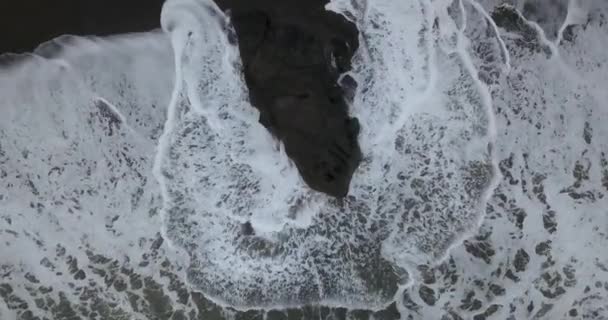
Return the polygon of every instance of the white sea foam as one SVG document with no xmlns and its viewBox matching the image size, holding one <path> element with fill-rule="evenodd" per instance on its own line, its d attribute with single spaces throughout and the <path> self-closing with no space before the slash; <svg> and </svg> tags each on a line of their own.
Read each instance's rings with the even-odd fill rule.
<svg viewBox="0 0 608 320">
<path fill-rule="evenodd" d="M 360 45 L 349 73 L 359 84 L 350 112 L 360 120 L 363 162 L 354 175 L 349 196 L 341 203 L 307 188 L 279 145 L 257 121 L 257 112 L 248 102 L 236 47 L 228 42 L 230 22 L 209 0 L 168 0 L 161 20 L 165 32 L 105 38 L 61 37 L 38 48 L 32 55 L 3 58 L 0 79 L 0 241 L 0 317 L 23 317 L 22 298 L 34 316 L 53 317 L 56 311 L 36 299 L 42 297 L 92 309 L 106 302 L 116 318 L 153 319 L 154 301 L 133 303 L 134 296 L 149 298 L 157 282 L 175 310 L 191 310 L 194 298 L 183 301 L 175 283 L 187 278 L 187 290 L 201 291 L 218 303 L 244 309 L 294 306 L 309 303 L 379 310 L 394 300 L 403 319 L 472 317 L 482 313 L 488 318 L 563 318 L 575 308 L 581 317 L 600 319 L 606 314 L 608 208 L 608 108 L 608 71 L 606 5 L 600 1 L 570 1 L 559 27 L 526 19 L 523 1 L 510 1 L 524 14 L 518 30 L 508 30 L 490 19 L 498 0 L 426 1 L 332 1 L 327 8 L 342 13 L 360 28 Z M 85 294 L 94 289 L 99 298 L 89 305 Z M 144 291 L 136 284 L 139 276 L 145 277 Z M 130 281 L 126 292 L 118 281 Z"/>
<path fill-rule="evenodd" d="M 61 37 L 44 44 L 31 54 L 1 57 L 14 63 L 3 65 L 0 75 L 0 103 L 2 114 L 0 121 L 0 173 L 2 184 L 0 191 L 0 235 L 3 244 L 0 250 L 0 264 L 12 277 L 2 279 L 22 297 L 30 297 L 28 282 L 22 277 L 29 274 L 43 281 L 43 285 L 53 288 L 52 294 L 56 299 L 61 292 L 76 301 L 71 288 L 86 281 L 75 281 L 72 277 L 74 265 L 88 272 L 90 281 L 103 283 L 103 279 L 89 273 L 92 255 L 101 255 L 136 264 L 141 260 L 142 246 L 155 238 L 160 224 L 155 213 L 160 204 L 157 184 L 151 173 L 151 160 L 164 118 L 164 111 L 173 85 L 171 77 L 173 73 L 172 54 L 167 36 L 159 32 L 106 38 Z M 44 311 L 37 308 L 33 298 L 26 300 L 34 315 L 44 315 Z"/>
<path fill-rule="evenodd" d="M 484 194 L 490 187 L 494 169 L 489 151 L 491 116 L 487 89 L 481 85 L 466 55 L 449 57 L 436 50 L 434 42 L 454 35 L 441 33 L 431 25 L 438 8 L 387 1 L 368 2 L 364 12 L 354 12 L 361 32 L 362 48 L 357 55 L 351 75 L 359 84 L 352 112 L 362 123 L 361 143 L 365 159 L 353 178 L 349 195 L 342 204 L 307 188 L 283 152 L 275 149 L 269 134 L 257 121 L 257 112 L 248 102 L 238 63 L 238 50 L 227 41 L 227 19 L 211 1 L 182 1 L 168 1 L 163 10 L 163 27 L 171 33 L 176 55 L 177 83 L 157 158 L 157 175 L 164 189 L 166 237 L 190 254 L 189 282 L 218 301 L 242 308 L 297 305 L 312 303 L 378 308 L 392 301 L 398 283 L 407 284 L 407 270 L 415 263 L 438 261 L 462 234 L 476 229 L 482 213 Z M 242 234 L 241 230 L 249 221 L 255 235 Z M 437 78 L 437 69 L 444 70 L 444 78 Z"/>
</svg>

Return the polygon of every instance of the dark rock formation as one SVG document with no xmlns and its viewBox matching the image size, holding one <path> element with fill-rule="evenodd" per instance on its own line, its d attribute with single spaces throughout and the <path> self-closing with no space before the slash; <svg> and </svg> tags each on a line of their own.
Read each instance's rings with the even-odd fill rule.
<svg viewBox="0 0 608 320">
<path fill-rule="evenodd" d="M 215 0 L 219 7 L 230 15 L 237 34 L 239 47 L 244 67 L 244 73 L 252 104 L 260 110 L 260 122 L 284 143 L 288 155 L 294 162 L 303 178 L 311 188 L 340 198 L 347 194 L 351 177 L 361 158 L 357 137 L 359 130 L 358 120 L 348 116 L 348 108 L 344 98 L 344 91 L 337 83 L 340 74 L 350 69 L 351 58 L 358 45 L 358 33 L 355 26 L 340 15 L 324 10 L 325 0 L 266 0 L 254 1 L 232 0 Z"/>
<path fill-rule="evenodd" d="M 260 122 L 285 144 L 287 154 L 295 163 L 305 181 L 314 189 L 339 197 L 347 193 L 351 177 L 360 160 L 360 151 L 357 141 L 359 126 L 357 119 L 349 118 L 343 90 L 337 83 L 339 75 L 349 69 L 351 57 L 358 46 L 358 33 L 354 25 L 339 15 L 324 9 L 327 0 L 216 0 L 221 9 L 229 12 L 236 30 L 244 66 L 244 71 L 252 103 L 261 111 Z M 88 35 L 105 35 L 126 32 L 144 31 L 158 28 L 161 7 L 164 0 L 110 0 L 104 1 L 82 0 L 59 0 L 55 1 L 26 0 L 22 1 L 0 1 L 0 53 L 30 51 L 43 42 L 63 34 Z M 351 78 L 345 78 L 343 84 L 352 90 L 357 85 Z"/>
</svg>

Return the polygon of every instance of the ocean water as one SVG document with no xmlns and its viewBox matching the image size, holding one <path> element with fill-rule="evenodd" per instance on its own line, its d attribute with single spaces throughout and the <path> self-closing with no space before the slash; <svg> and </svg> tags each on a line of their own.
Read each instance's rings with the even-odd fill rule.
<svg viewBox="0 0 608 320">
<path fill-rule="evenodd" d="M 229 18 L 208 0 L 168 0 L 162 10 L 162 31 L 102 38 L 64 36 L 39 46 L 32 54 L 0 56 L 0 242 L 0 319 L 581 319 L 608 319 L 608 137 L 608 56 L 603 45 L 608 43 L 608 4 L 604 1 L 546 1 L 404 0 L 332 1 L 326 6 L 358 25 L 361 46 L 347 75 L 358 82 L 350 113 L 360 119 L 363 161 L 353 177 L 349 196 L 341 202 L 307 188 L 281 146 L 257 121 L 257 111 L 249 105 Z"/>
</svg>

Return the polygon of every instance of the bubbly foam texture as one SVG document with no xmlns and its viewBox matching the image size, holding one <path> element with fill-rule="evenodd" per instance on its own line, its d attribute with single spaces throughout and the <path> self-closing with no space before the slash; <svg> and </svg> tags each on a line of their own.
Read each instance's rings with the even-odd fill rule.
<svg viewBox="0 0 608 320">
<path fill-rule="evenodd" d="M 149 204 L 142 198 L 155 183 L 150 174 L 149 161 L 164 117 L 162 109 L 173 83 L 165 77 L 173 73 L 173 67 L 166 64 L 151 70 L 148 62 L 171 61 L 171 52 L 167 49 L 168 39 L 160 33 L 104 39 L 69 37 L 62 37 L 44 45 L 32 54 L 18 58 L 19 62 L 3 68 L 1 79 L 3 116 L 0 122 L 3 185 L 2 196 L 5 220 L 12 220 L 9 225 L 24 232 L 36 221 L 40 228 L 47 228 L 39 236 L 41 242 L 54 241 L 56 236 L 76 246 L 89 237 L 91 244 L 104 245 L 104 250 L 128 250 L 120 238 L 116 244 L 110 239 L 96 237 L 99 231 L 114 214 L 129 212 L 138 225 L 142 215 L 146 216 Z M 84 223 L 90 226 L 85 231 L 81 229 Z M 131 201 L 124 201 L 125 196 L 132 197 Z M 135 60 L 134 53 L 139 54 Z"/>
<path fill-rule="evenodd" d="M 471 318 L 478 315 L 498 319 L 583 317 L 600 320 L 605 315 L 608 284 L 607 228 L 608 187 L 607 66 L 608 8 L 601 2 L 570 1 L 559 29 L 524 17 L 524 1 L 512 1 L 506 10 L 522 20 L 506 27 L 490 16 L 498 0 L 430 1 L 332 1 L 327 8 L 342 13 L 359 27 L 361 39 L 350 75 L 359 83 L 350 113 L 361 121 L 360 143 L 365 157 L 353 178 L 349 195 L 341 202 L 308 189 L 278 143 L 257 122 L 258 112 L 249 104 L 229 21 L 210 1 L 168 0 L 162 14 L 164 32 L 104 38 L 62 37 L 41 46 L 32 55 L 0 57 L 0 207 L 0 319 L 29 315 L 58 319 L 68 308 L 85 319 L 92 313 L 115 319 L 147 319 L 195 311 L 201 319 L 217 309 L 195 292 L 201 291 L 215 302 L 241 309 L 283 307 L 312 304 L 379 309 L 394 301 L 402 319 Z"/>
<path fill-rule="evenodd" d="M 363 41 L 350 75 L 360 83 L 351 112 L 361 120 L 364 160 L 353 179 L 349 196 L 342 202 L 314 192 L 304 185 L 283 152 L 277 149 L 266 131 L 257 121 L 257 112 L 248 102 L 238 63 L 238 49 L 228 42 L 229 24 L 211 1 L 169 1 L 163 11 L 163 27 L 171 33 L 176 55 L 177 84 L 157 159 L 157 174 L 164 188 L 166 236 L 190 255 L 189 282 L 219 301 L 243 308 L 279 305 L 287 306 L 316 303 L 378 308 L 392 300 L 398 285 L 408 283 L 407 270 L 412 264 L 439 260 L 461 236 L 477 227 L 485 194 L 492 181 L 488 105 L 478 79 L 463 57 L 443 55 L 433 47 L 439 36 L 424 11 L 434 9 L 385 1 L 369 2 L 358 23 Z M 437 79 L 437 68 L 444 69 L 449 76 Z M 242 232 L 248 222 L 253 230 Z"/>
<path fill-rule="evenodd" d="M 602 248 L 607 245 L 606 228 L 607 223 L 606 144 L 608 133 L 604 124 L 608 115 L 605 90 L 598 90 L 606 80 L 608 57 L 599 44 L 607 40 L 606 24 L 600 17 L 607 7 L 596 2 L 583 3 L 573 0 L 556 41 L 547 37 L 545 27 L 524 18 L 518 29 L 497 27 L 488 20 L 483 11 L 495 8 L 496 1 L 463 1 L 458 3 L 462 10 L 452 10 L 450 16 L 467 21 L 463 34 L 468 40 L 471 59 L 481 79 L 487 84 L 496 114 L 496 150 L 502 179 L 488 203 L 486 218 L 475 236 L 451 251 L 448 261 L 430 272 L 434 276 L 458 274 L 457 282 L 428 280 L 429 275 L 425 269 L 411 288 L 402 314 L 413 314 L 422 319 L 455 313 L 464 318 L 480 315 L 496 319 L 588 317 L 594 319 L 603 319 L 607 312 L 605 299 L 608 256 Z M 568 28 L 574 28 L 575 39 L 567 40 L 564 36 Z M 498 44 L 504 43 L 508 51 L 504 52 Z M 509 68 L 501 67 L 508 60 Z M 521 39 L 535 39 L 529 43 Z M 452 291 L 449 295 L 437 293 Z"/>
<path fill-rule="evenodd" d="M 139 263 L 144 248 L 156 238 L 160 223 L 157 212 L 161 204 L 157 183 L 151 173 L 154 150 L 164 122 L 164 113 L 172 88 L 173 63 L 169 40 L 162 32 L 103 38 L 61 37 L 44 44 L 31 54 L 3 56 L 4 61 L 14 61 L 3 66 L 0 75 L 0 103 L 2 114 L 0 121 L 0 174 L 1 178 L 0 201 L 0 237 L 2 241 L 0 264 L 4 275 L 2 283 L 18 294 L 32 309 L 33 315 L 43 316 L 46 311 L 38 309 L 30 292 L 44 292 L 35 283 L 52 288 L 50 295 L 56 298 L 78 301 L 78 293 L 85 287 L 92 291 L 96 285 L 87 286 L 87 281 L 103 284 L 103 278 L 90 272 L 98 257 L 112 257 L 123 263 Z M 117 304 L 129 303 L 107 290 L 99 296 Z M 140 273 L 147 274 L 146 267 Z M 13 319 L 8 315 L 2 319 Z"/>
</svg>

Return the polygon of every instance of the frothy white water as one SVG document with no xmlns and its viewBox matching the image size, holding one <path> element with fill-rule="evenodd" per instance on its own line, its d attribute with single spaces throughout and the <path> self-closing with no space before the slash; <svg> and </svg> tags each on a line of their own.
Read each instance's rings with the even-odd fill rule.
<svg viewBox="0 0 608 320">
<path fill-rule="evenodd" d="M 468 21 L 465 35 L 470 41 L 469 51 L 480 76 L 488 84 L 496 116 L 496 150 L 503 178 L 488 204 L 486 218 L 476 236 L 451 252 L 448 261 L 435 269 L 423 268 L 419 280 L 406 295 L 403 315 L 408 313 L 422 319 L 439 316 L 469 318 L 477 315 L 497 319 L 541 318 L 546 319 L 580 318 L 603 319 L 608 313 L 606 302 L 608 255 L 604 249 L 608 240 L 606 165 L 607 135 L 606 81 L 608 56 L 599 43 L 606 43 L 608 34 L 605 20 L 606 4 L 592 1 L 582 6 L 577 6 L 580 2 L 572 1 L 567 15 L 557 40 L 553 41 L 545 35 L 545 29 L 533 21 L 524 19 L 496 32 L 474 1 L 462 1 Z M 501 51 L 488 44 L 499 36 L 506 45 L 511 68 L 501 72 Z M 573 28 L 574 39 L 566 41 L 563 35 L 569 26 Z M 495 3 L 484 2 L 485 11 L 494 8 Z M 452 275 L 451 280 L 438 280 L 442 275 Z"/>
<path fill-rule="evenodd" d="M 460 47 L 452 57 L 436 51 L 435 42 L 457 34 L 438 35 L 432 25 L 436 8 L 388 1 L 368 2 L 364 12 L 356 12 L 363 46 L 356 58 L 351 76 L 360 84 L 351 113 L 361 119 L 364 160 L 353 179 L 348 197 L 340 202 L 314 192 L 305 186 L 284 154 L 275 148 L 268 133 L 257 121 L 257 112 L 248 103 L 238 64 L 238 49 L 228 42 L 226 20 L 211 1 L 184 1 L 167 2 L 163 11 L 163 26 L 171 35 L 176 58 L 177 83 L 157 158 L 157 175 L 164 189 L 166 237 L 190 255 L 189 282 L 215 299 L 242 308 L 298 305 L 312 303 L 378 308 L 393 300 L 398 284 L 406 285 L 408 279 L 407 270 L 415 264 L 438 261 L 461 236 L 477 227 L 494 169 L 491 160 L 491 107 L 486 88 L 480 82 L 467 55 Z M 250 221 L 254 234 L 245 234 L 242 229 Z M 446 75 L 438 80 L 437 69 L 443 69 Z"/>
<path fill-rule="evenodd" d="M 494 317 L 498 319 L 561 318 L 570 315 L 600 319 L 606 314 L 608 218 L 607 94 L 608 72 L 606 5 L 601 2 L 571 1 L 556 34 L 547 36 L 552 26 L 523 19 L 514 28 L 489 20 L 497 1 L 332 1 L 328 8 L 342 13 L 359 26 L 361 45 L 349 74 L 359 83 L 351 111 L 360 121 L 364 160 L 353 179 L 349 197 L 341 203 L 307 189 L 277 142 L 257 123 L 257 112 L 249 104 L 241 75 L 237 48 L 227 40 L 231 24 L 210 1 L 170 0 L 164 8 L 162 21 L 165 32 L 100 39 L 64 37 L 43 45 L 33 55 L 4 59 L 0 79 L 0 207 L 0 288 L 0 318 L 58 317 L 71 303 L 82 318 L 92 318 L 91 309 L 103 319 L 164 318 L 196 309 L 201 319 L 215 308 L 188 290 L 201 291 L 219 303 L 244 309 L 294 306 L 308 303 L 376 309 L 396 300 L 402 319 Z M 490 194 L 499 175 L 498 189 Z M 522 3 L 513 3 L 526 14 Z"/>
<path fill-rule="evenodd" d="M 42 316 L 46 313 L 30 293 L 45 291 L 36 284 L 51 288 L 51 297 L 77 301 L 83 287 L 93 290 L 105 277 L 92 271 L 97 260 L 115 259 L 121 263 L 136 265 L 142 261 L 145 248 L 156 239 L 159 227 L 158 208 L 161 204 L 157 184 L 151 173 L 154 150 L 164 122 L 164 114 L 172 87 L 173 64 L 169 40 L 162 32 L 105 38 L 61 37 L 42 45 L 32 54 L 3 56 L 4 61 L 13 62 L 2 66 L 0 77 L 0 103 L 2 114 L 0 121 L 0 207 L 1 264 L 4 276 L 2 282 L 24 298 L 34 315 Z M 120 304 L 128 301 L 107 290 L 99 296 Z M 141 274 L 150 273 L 142 266 Z"/>
</svg>

